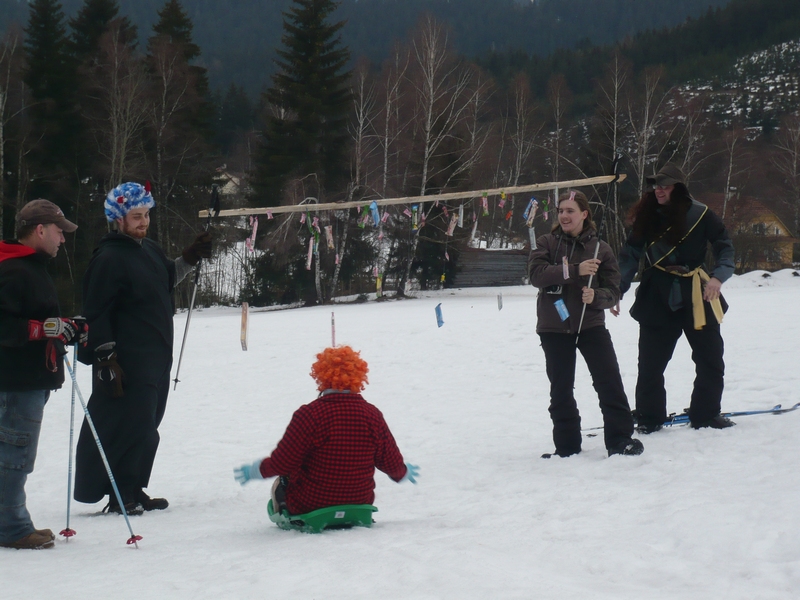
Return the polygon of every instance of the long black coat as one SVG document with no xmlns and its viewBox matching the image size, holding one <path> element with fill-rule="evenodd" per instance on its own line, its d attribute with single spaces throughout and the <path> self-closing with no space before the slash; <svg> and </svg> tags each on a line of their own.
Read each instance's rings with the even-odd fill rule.
<svg viewBox="0 0 800 600">
<path fill-rule="evenodd" d="M 124 373 L 124 396 L 112 399 L 106 386 L 98 381 L 93 366 L 93 391 L 88 407 L 116 480 L 124 498 L 147 486 L 159 441 L 158 428 L 165 411 L 172 362 L 175 265 L 153 240 L 145 239 L 141 242 L 112 231 L 102 239 L 89 264 L 83 282 L 84 303 L 83 312 L 89 323 L 89 344 L 80 357 L 83 362 L 92 364 L 96 347 L 114 341 L 118 361 Z M 84 422 L 77 447 L 76 464 L 75 499 L 82 502 L 96 502 L 111 491 L 110 484 L 88 425 Z"/>
</svg>

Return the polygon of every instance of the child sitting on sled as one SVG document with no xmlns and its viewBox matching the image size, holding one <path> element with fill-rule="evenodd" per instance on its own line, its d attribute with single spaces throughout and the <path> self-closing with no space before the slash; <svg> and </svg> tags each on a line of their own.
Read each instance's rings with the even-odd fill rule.
<svg viewBox="0 0 800 600">
<path fill-rule="evenodd" d="M 407 480 L 416 483 L 417 467 L 405 462 L 380 411 L 360 395 L 367 382 L 368 364 L 348 346 L 326 349 L 317 355 L 310 373 L 318 384 L 319 398 L 302 406 L 295 412 L 283 436 L 270 456 L 234 469 L 235 479 L 242 485 L 253 479 L 263 479 L 277 476 L 272 489 L 273 508 L 278 512 L 287 509 L 290 514 L 297 515 L 334 505 L 367 505 L 374 501 L 374 473 L 376 467 L 398 483 Z"/>
</svg>

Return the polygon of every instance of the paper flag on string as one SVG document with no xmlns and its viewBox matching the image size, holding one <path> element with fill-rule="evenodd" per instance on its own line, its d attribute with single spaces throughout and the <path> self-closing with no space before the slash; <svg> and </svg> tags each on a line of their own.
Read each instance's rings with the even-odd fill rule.
<svg viewBox="0 0 800 600">
<path fill-rule="evenodd" d="M 380 215 L 377 203 L 374 200 L 370 205 L 370 212 L 372 216 L 374 224 L 377 228 L 380 222 Z"/>
<path fill-rule="evenodd" d="M 440 303 L 435 307 L 435 311 L 437 323 L 438 327 L 442 327 L 444 323 L 442 314 L 441 303 Z"/>
</svg>

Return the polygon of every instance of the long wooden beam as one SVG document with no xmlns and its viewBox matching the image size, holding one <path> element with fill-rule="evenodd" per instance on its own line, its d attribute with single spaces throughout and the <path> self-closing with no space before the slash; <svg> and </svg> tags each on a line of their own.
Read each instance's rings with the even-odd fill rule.
<svg viewBox="0 0 800 600">
<path fill-rule="evenodd" d="M 307 204 L 222 210 L 215 216 L 226 217 L 303 212 L 313 212 L 357 208 L 368 206 L 373 202 L 380 206 L 403 204 L 414 204 L 426 202 L 441 202 L 476 198 L 484 195 L 489 196 L 500 196 L 503 192 L 507 195 L 557 189 L 584 187 L 610 183 L 614 180 L 614 176 L 601 176 L 591 178 L 535 184 L 512 187 L 498 188 L 476 191 L 456 192 L 425 196 L 414 196 L 395 198 L 385 198 L 321 204 Z M 204 218 L 208 217 L 208 210 L 199 211 L 199 217 Z M 626 179 L 626 174 L 620 174 L 617 181 L 620 182 Z"/>
</svg>

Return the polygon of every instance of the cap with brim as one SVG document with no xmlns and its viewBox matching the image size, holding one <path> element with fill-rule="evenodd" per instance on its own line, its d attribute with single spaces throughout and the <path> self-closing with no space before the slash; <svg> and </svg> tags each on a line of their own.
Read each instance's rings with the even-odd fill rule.
<svg viewBox="0 0 800 600">
<path fill-rule="evenodd" d="M 63 211 L 54 203 L 44 199 L 38 199 L 30 202 L 25 205 L 17 212 L 16 221 L 18 227 L 41 224 L 43 225 L 52 224 L 56 225 L 65 232 L 73 232 L 79 227 L 65 218 Z"/>
</svg>

